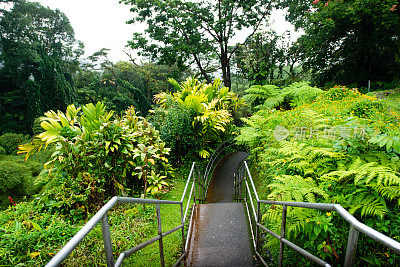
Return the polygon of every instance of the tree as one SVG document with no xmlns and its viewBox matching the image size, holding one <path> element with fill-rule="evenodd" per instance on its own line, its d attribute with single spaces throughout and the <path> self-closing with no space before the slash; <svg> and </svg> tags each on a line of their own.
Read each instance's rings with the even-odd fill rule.
<svg viewBox="0 0 400 267">
<path fill-rule="evenodd" d="M 31 132 L 30 127 L 34 119 L 50 109 L 64 109 L 74 100 L 72 73 L 76 71 L 79 65 L 78 57 L 83 53 L 83 45 L 74 39 L 74 32 L 67 17 L 62 12 L 43 7 L 39 4 L 19 0 L 10 2 L 9 8 L 1 9 L 0 32 L 0 61 L 2 65 L 0 72 L 0 79 L 1 91 L 0 102 L 1 124 L 0 131 L 16 131 Z"/>
<path fill-rule="evenodd" d="M 132 6 L 131 11 L 135 14 L 133 19 L 127 23 L 146 22 L 148 26 L 145 31 L 147 36 L 136 32 L 129 44 L 134 49 L 140 49 L 140 54 L 146 56 L 163 64 L 171 65 L 175 63 L 180 67 L 188 63 L 195 63 L 199 71 L 209 84 L 212 80 L 209 74 L 215 71 L 215 64 L 207 66 L 205 62 L 215 62 L 217 69 L 221 70 L 224 84 L 227 88 L 231 86 L 231 67 L 230 63 L 233 55 L 241 44 L 230 47 L 230 43 L 238 30 L 249 29 L 250 32 L 242 43 L 243 45 L 253 35 L 266 19 L 274 5 L 275 1 L 265 0 L 260 1 L 254 0 L 244 0 L 234 1 L 228 0 L 208 1 L 162 0 L 121 0 L 120 2 Z"/>
<path fill-rule="evenodd" d="M 304 52 L 306 67 L 312 70 L 316 82 L 321 85 L 327 82 L 334 82 L 344 84 L 357 84 L 357 86 L 367 86 L 368 81 L 379 81 L 390 82 L 399 77 L 400 67 L 400 17 L 396 12 L 398 0 L 362 0 L 340 1 L 318 0 L 311 1 L 305 0 L 292 0 L 284 3 L 289 7 L 288 19 L 297 26 L 305 29 L 306 34 L 299 39 L 299 44 Z"/>
</svg>

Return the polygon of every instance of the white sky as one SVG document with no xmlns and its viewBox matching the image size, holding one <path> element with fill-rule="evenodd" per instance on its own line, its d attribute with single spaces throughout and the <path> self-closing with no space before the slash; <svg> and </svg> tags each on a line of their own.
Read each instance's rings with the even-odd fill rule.
<svg viewBox="0 0 400 267">
<path fill-rule="evenodd" d="M 129 6 L 119 4 L 117 0 L 35 0 L 38 2 L 53 9 L 58 9 L 66 14 L 75 32 L 75 38 L 83 42 L 85 46 L 85 56 L 89 56 L 102 48 L 110 48 L 109 59 L 114 62 L 121 60 L 129 60 L 123 51 L 128 40 L 130 40 L 134 32 L 143 32 L 145 25 L 137 24 L 126 24 L 126 22 L 132 18 L 133 14 L 129 10 Z M 284 11 L 274 11 L 270 19 L 276 22 L 272 24 L 272 28 L 280 35 L 287 30 L 294 31 L 294 27 L 284 19 Z M 291 38 L 297 38 L 300 34 L 295 32 Z M 236 41 L 241 41 L 240 38 Z"/>
</svg>

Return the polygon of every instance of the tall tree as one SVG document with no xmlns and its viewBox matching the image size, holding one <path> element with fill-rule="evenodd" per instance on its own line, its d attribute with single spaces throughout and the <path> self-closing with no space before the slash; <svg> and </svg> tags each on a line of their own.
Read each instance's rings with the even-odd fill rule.
<svg viewBox="0 0 400 267">
<path fill-rule="evenodd" d="M 145 31 L 146 35 L 135 33 L 133 39 L 129 44 L 133 49 L 140 49 L 140 54 L 146 56 L 163 64 L 171 65 L 176 62 L 180 67 L 186 63 L 195 64 L 202 75 L 208 82 L 212 81 L 210 74 L 216 70 L 214 65 L 207 66 L 208 62 L 214 62 L 218 70 L 222 71 L 224 86 L 231 87 L 231 62 L 232 56 L 241 44 L 231 45 L 232 38 L 236 36 L 240 30 L 247 29 L 243 44 L 257 31 L 267 18 L 276 1 L 268 0 L 206 0 L 196 1 L 174 0 L 121 0 L 121 2 L 132 6 L 131 11 L 135 14 L 133 19 L 127 23 L 145 22 L 148 26 Z"/>
<path fill-rule="evenodd" d="M 288 19 L 298 26 L 305 29 L 306 34 L 300 38 L 299 43 L 306 58 L 306 66 L 312 70 L 317 83 L 322 84 L 329 82 L 334 82 L 344 84 L 351 84 L 355 83 L 360 87 L 366 87 L 369 81 L 391 81 L 399 78 L 400 68 L 400 17 L 397 13 L 398 0 L 340 0 L 336 1 L 324 0 L 289 0 L 284 3 L 289 7 Z"/>
<path fill-rule="evenodd" d="M 0 132 L 8 130 L 29 132 L 31 124 L 36 117 L 51 109 L 57 109 L 64 110 L 73 100 L 73 88 L 72 75 L 77 69 L 79 65 L 78 57 L 83 53 L 83 45 L 75 40 L 73 30 L 67 17 L 62 12 L 41 6 L 39 3 L 33 3 L 22 0 L 10 1 L 8 8 L 1 9 L 0 32 L 0 61 L 3 65 L 0 69 L 0 83 L 1 87 L 0 104 L 1 122 Z"/>
</svg>

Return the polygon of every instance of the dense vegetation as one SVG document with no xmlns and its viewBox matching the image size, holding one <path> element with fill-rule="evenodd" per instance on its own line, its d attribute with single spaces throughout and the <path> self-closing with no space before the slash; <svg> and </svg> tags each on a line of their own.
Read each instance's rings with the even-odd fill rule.
<svg viewBox="0 0 400 267">
<path fill-rule="evenodd" d="M 400 167 L 399 112 L 394 111 L 391 106 L 374 98 L 345 87 L 335 87 L 325 92 L 314 88 L 304 90 L 305 84 L 294 84 L 277 92 L 273 85 L 248 89 L 247 98 L 253 100 L 256 92 L 261 91 L 264 97 L 260 108 L 254 115 L 244 121 L 248 124 L 243 127 L 237 141 L 249 146 L 254 163 L 254 170 L 259 173 L 263 197 L 272 200 L 317 202 L 330 202 L 340 204 L 355 216 L 372 227 L 394 238 L 398 238 L 400 231 L 399 219 L 400 201 Z M 306 249 L 333 263 L 338 264 L 343 261 L 348 228 L 336 213 L 298 208 L 289 208 L 287 229 L 289 238 L 296 244 L 303 244 Z M 398 264 L 400 259 L 388 249 L 372 244 L 370 240 L 362 239 L 359 252 L 360 264 Z M 280 231 L 281 207 L 265 210 L 263 220 L 273 231 Z M 269 247 L 277 246 L 276 239 L 267 239 Z M 296 92 L 302 92 L 303 98 L 296 98 Z M 288 264 L 295 264 L 288 259 Z M 272 105 L 279 110 L 271 109 Z M 284 105 L 287 100 L 290 105 Z M 271 92 L 268 96 L 265 92 Z"/>
<path fill-rule="evenodd" d="M 399 241 L 400 231 L 400 75 L 400 2 L 396 0 L 372 0 L 206 1 L 153 1 L 121 0 L 121 4 L 129 6 L 133 17 L 128 23 L 142 22 L 148 25 L 144 33 L 136 33 L 128 44 L 149 62 L 137 64 L 139 58 L 130 57 L 128 61 L 110 62 L 106 47 L 84 58 L 84 44 L 77 40 L 66 14 L 27 0 L 0 0 L 0 265 L 42 266 L 69 240 L 100 207 L 114 195 L 150 198 L 175 199 L 180 195 L 192 161 L 203 164 L 221 142 L 235 138 L 238 144 L 248 148 L 260 196 L 274 200 L 339 203 L 361 221 Z M 290 240 L 335 265 L 341 264 L 344 256 L 348 227 L 336 213 L 289 208 L 287 229 Z M 154 208 L 135 205 L 115 208 L 109 215 L 115 253 L 119 252 L 156 235 Z M 67 266 L 91 266 L 104 264 L 100 229 L 96 228 L 67 260 Z M 358 265 L 400 265 L 400 256 L 367 238 L 361 237 L 356 259 Z M 269 25 L 269 16 L 274 9 L 286 8 L 286 18 L 305 33 L 297 40 L 292 40 L 289 34 L 278 35 Z M 276 232 L 280 231 L 280 207 L 263 210 L 263 222 Z M 158 259 L 156 246 L 149 246 L 141 255 L 128 260 L 129 265 L 145 265 Z M 174 262 L 180 248 L 179 234 L 168 238 L 166 264 Z M 178 209 L 164 206 L 166 227 L 175 228 Z M 276 240 L 266 237 L 265 253 L 274 265 L 277 245 Z M 289 249 L 285 258 L 288 265 L 311 264 Z M 232 42 L 242 35 L 241 42 Z M 94 253 L 86 253 L 89 246 Z"/>
</svg>

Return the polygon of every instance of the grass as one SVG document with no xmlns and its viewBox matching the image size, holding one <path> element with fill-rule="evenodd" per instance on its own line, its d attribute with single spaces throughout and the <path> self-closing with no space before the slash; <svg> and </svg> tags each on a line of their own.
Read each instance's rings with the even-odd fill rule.
<svg viewBox="0 0 400 267">
<path fill-rule="evenodd" d="M 389 95 L 385 101 L 396 110 L 399 111 L 400 111 L 400 90 L 394 93 Z"/>
<path fill-rule="evenodd" d="M 114 256 L 114 260 L 118 259 L 119 254 L 149 239 L 158 235 L 155 205 L 146 205 L 146 211 L 143 210 L 143 205 L 136 205 L 126 204 L 121 205 L 109 212 L 109 220 Z M 84 240 L 65 261 L 65 266 L 105 266 L 106 259 L 102 241 L 102 235 L 100 225 L 98 225 Z M 159 242 L 157 241 L 152 244 L 128 257 L 123 263 L 127 266 L 160 266 Z M 182 248 L 182 242 L 181 229 L 163 238 L 165 265 L 172 266 L 181 254 Z M 180 225 L 180 205 L 161 205 L 161 220 L 163 233 Z M 177 179 L 172 189 L 160 198 L 179 201 L 185 186 L 186 178 Z"/>
</svg>

